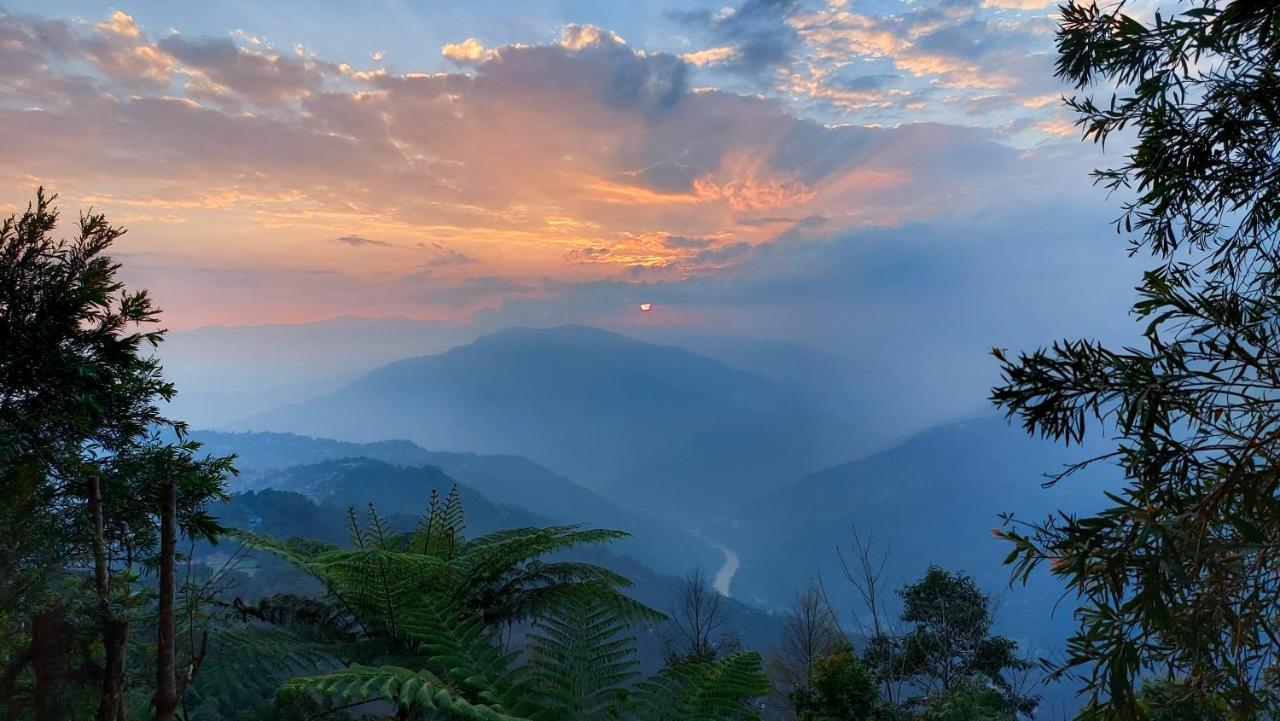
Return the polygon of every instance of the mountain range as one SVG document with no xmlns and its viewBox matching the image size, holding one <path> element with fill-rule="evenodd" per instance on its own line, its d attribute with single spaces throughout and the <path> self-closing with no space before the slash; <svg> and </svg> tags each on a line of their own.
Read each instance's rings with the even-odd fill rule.
<svg viewBox="0 0 1280 721">
<path fill-rule="evenodd" d="M 426 447 L 524 456 L 571 477 L 575 481 L 629 507 L 695 525 L 703 523 L 729 498 L 758 496 L 803 473 L 860 455 L 886 438 L 872 423 L 860 422 L 854 414 L 837 417 L 781 383 L 675 347 L 647 343 L 607 331 L 578 325 L 547 329 L 510 329 L 436 355 L 409 358 L 373 370 L 333 393 L 257 415 L 230 426 L 235 429 L 286 431 L 358 442 L 403 437 Z"/>
<path fill-rule="evenodd" d="M 631 511 L 524 457 L 431 451 L 405 440 L 356 443 L 284 433 L 232 433 L 200 430 L 191 435 L 204 444 L 203 451 L 214 455 L 237 454 L 238 476 L 232 490 L 247 491 L 269 488 L 307 492 L 293 475 L 302 467 L 318 469 L 326 462 L 347 459 L 376 461 L 381 465 L 405 469 L 405 494 L 395 502 L 395 508 L 417 514 L 426 498 L 413 488 L 447 488 L 453 481 L 501 504 L 522 509 L 546 522 L 575 523 L 626 530 L 634 537 L 616 545 L 619 552 L 630 555 L 662 572 L 680 574 L 696 566 L 714 568 L 722 562 L 722 554 L 704 540 L 661 519 Z M 359 484 L 360 475 L 348 473 L 350 484 Z M 369 467 L 379 473 L 391 473 L 386 469 Z"/>
</svg>

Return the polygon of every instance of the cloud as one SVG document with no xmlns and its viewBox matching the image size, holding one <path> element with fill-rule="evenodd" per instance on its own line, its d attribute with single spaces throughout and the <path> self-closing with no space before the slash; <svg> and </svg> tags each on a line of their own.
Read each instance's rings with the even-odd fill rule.
<svg viewBox="0 0 1280 721">
<path fill-rule="evenodd" d="M 401 282 L 415 301 L 442 308 L 472 308 L 478 303 L 490 302 L 496 298 L 511 298 L 537 296 L 542 292 L 537 284 L 516 278 L 497 276 L 472 276 L 454 280 L 440 279 L 428 272 L 404 277 Z"/>
<path fill-rule="evenodd" d="M 982 0 L 982 6 L 991 8 L 1021 10 L 1025 11 L 1046 10 L 1054 7 L 1058 4 L 1057 0 Z"/>
<path fill-rule="evenodd" d="M 189 39 L 180 35 L 172 35 L 157 41 L 156 48 L 167 54 L 195 74 L 197 82 L 193 85 L 204 97 L 234 94 L 261 105 L 274 106 L 293 102 L 319 90 L 323 84 L 326 73 L 336 74 L 337 66 L 297 57 L 281 56 L 269 50 L 252 49 L 237 45 L 230 40 L 209 38 Z"/>
<path fill-rule="evenodd" d="M 559 46 L 569 50 L 581 50 L 603 45 L 612 46 L 623 46 L 627 43 L 621 36 L 611 31 L 587 24 L 568 24 L 562 30 L 558 42 Z"/>
<path fill-rule="evenodd" d="M 735 59 L 738 51 L 735 47 L 726 45 L 685 53 L 680 56 L 683 61 L 696 66 L 702 66 L 726 63 Z"/>
<path fill-rule="evenodd" d="M 431 242 L 418 244 L 423 248 L 427 249 L 432 256 L 425 264 L 430 268 L 438 268 L 471 265 L 479 262 L 475 257 L 446 246 L 438 242 Z"/>
<path fill-rule="evenodd" d="M 713 241 L 707 238 L 694 238 L 676 235 L 666 236 L 663 241 L 666 246 L 671 248 L 686 249 L 702 249 L 708 247 Z"/>
<path fill-rule="evenodd" d="M 335 241 L 353 247 L 392 247 L 392 244 L 385 241 L 372 239 L 357 235 L 352 234 L 336 238 Z"/>
<path fill-rule="evenodd" d="M 695 260 L 700 264 L 718 265 L 741 258 L 748 254 L 752 247 L 749 243 L 739 241 L 716 248 L 703 250 L 696 254 Z"/>
<path fill-rule="evenodd" d="M 996 91 L 1013 98 L 1043 95 L 1055 88 L 1049 52 L 1053 21 L 1039 13 L 999 19 L 984 10 L 992 8 L 1035 10 L 1032 0 L 936 0 L 930 3 L 901 4 L 899 13 L 873 14 L 860 12 L 845 3 L 833 2 L 826 8 L 794 14 L 787 21 L 803 41 L 806 67 L 791 78 L 790 88 L 851 108 L 867 103 L 870 97 L 854 90 L 842 76 L 846 68 L 870 62 L 885 62 L 898 73 L 930 84 L 924 87 L 962 93 L 978 93 L 990 96 Z M 930 105 L 927 95 L 917 92 L 898 94 L 896 107 L 921 109 Z"/>
<path fill-rule="evenodd" d="M 612 254 L 612 249 L 605 247 L 586 247 L 573 249 L 566 254 L 566 259 L 572 262 L 581 263 L 585 263 L 596 262 L 608 259 Z"/>
<path fill-rule="evenodd" d="M 118 10 L 111 13 L 107 20 L 95 26 L 97 30 L 131 39 L 137 39 L 141 34 L 140 28 L 131 16 Z"/>
<path fill-rule="evenodd" d="M 789 66 L 800 43 L 799 35 L 787 22 L 801 7 L 798 0 L 747 0 L 740 7 L 718 11 L 700 10 L 673 13 L 673 17 L 685 25 L 704 32 L 717 43 L 717 47 L 686 55 L 687 60 L 696 65 L 717 64 L 735 72 L 755 77 Z"/>
<path fill-rule="evenodd" d="M 460 65 L 467 65 L 476 64 L 493 56 L 493 51 L 487 50 L 476 38 L 470 37 L 459 43 L 450 43 L 443 46 L 441 52 L 445 58 Z"/>
<path fill-rule="evenodd" d="M 698 332 L 788 339 L 847 357 L 853 370 L 848 378 L 830 378 L 830 384 L 865 383 L 868 377 L 889 390 L 883 411 L 890 416 L 928 409 L 922 424 L 983 409 L 995 370 L 986 352 L 991 347 L 1033 348 L 1061 337 L 1088 336 L 1110 342 L 1131 340 L 1132 324 L 1117 310 L 1132 303 L 1132 281 L 1142 262 L 1128 257 L 1124 245 L 1109 232 L 1110 212 L 1090 196 L 1076 196 L 983 214 L 963 212 L 891 228 L 864 229 L 831 235 L 815 242 L 774 244 L 729 250 L 740 254 L 733 272 L 685 280 L 626 278 L 548 283 L 537 296 L 515 299 L 477 313 L 476 322 L 483 327 L 591 323 L 627 331 L 661 332 L 633 311 L 635 302 L 653 302 L 665 319 Z"/>
<path fill-rule="evenodd" d="M 1062 162 L 1007 145 L 1010 130 L 921 122 L 873 127 L 808 120 L 777 99 L 693 85 L 696 67 L 675 55 L 631 47 L 616 33 L 590 25 L 568 26 L 553 43 L 486 48 L 478 42 L 458 56 L 476 58 L 463 72 L 354 72 L 337 58 L 275 54 L 265 42 L 170 35 L 157 38 L 113 15 L 95 25 L 0 14 L 0 132 L 12 141 L 0 161 L 7 188 L 47 181 L 69 201 L 140 219 L 131 241 L 152 249 L 178 244 L 205 259 L 235 253 L 240 262 L 280 268 L 281 277 L 300 284 L 290 265 L 329 268 L 377 303 L 337 291 L 308 312 L 320 314 L 345 304 L 458 317 L 547 291 L 541 279 L 679 283 L 742 273 L 761 248 L 815 243 L 836 235 L 923 221 L 963 208 L 1004 206 L 1067 186 Z M 735 29 L 735 48 L 748 42 L 746 18 L 767 16 L 798 32 L 801 10 L 775 2 L 706 16 L 705 23 Z M 841 72 L 823 80 L 831 87 L 883 95 L 914 75 L 892 68 Z M 395 281 L 409 268 L 430 273 L 430 292 L 410 292 Z M 165 60 L 155 71 L 103 59 L 141 51 Z M 216 304 L 192 304 L 183 313 L 211 313 Z M 1055 132 L 1056 128 L 1027 125 L 1017 132 Z M 382 250 L 353 254 L 342 246 Z M 959 54 L 952 38 L 937 41 Z M 0 200 L 25 203 L 11 191 Z"/>
</svg>

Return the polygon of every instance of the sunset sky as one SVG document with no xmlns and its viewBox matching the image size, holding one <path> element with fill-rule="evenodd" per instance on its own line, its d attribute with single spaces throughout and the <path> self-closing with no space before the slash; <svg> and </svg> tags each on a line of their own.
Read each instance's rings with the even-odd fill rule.
<svg viewBox="0 0 1280 721">
<path fill-rule="evenodd" d="M 58 192 L 68 216 L 91 205 L 130 230 L 118 249 L 131 281 L 154 289 L 171 327 L 308 321 L 344 315 L 480 320 L 496 324 L 565 322 L 702 324 L 786 335 L 862 324 L 864 342 L 876 339 L 875 329 L 926 321 L 957 333 L 988 330 L 988 346 L 1008 329 L 1070 331 L 1092 319 L 1091 304 L 1116 308 L 1108 293 L 1127 290 L 1128 277 L 1111 271 L 1123 248 L 1107 223 L 1116 213 L 1086 177 L 1102 156 L 1080 140 L 1058 98 L 1071 91 L 1053 79 L 1053 0 L 642 2 L 291 3 L 45 2 L 10 2 L 0 13 L 0 202 L 6 213 L 25 206 L 38 184 Z M 654 301 L 655 312 L 639 317 L 640 301 Z M 1040 301 L 1017 300 L 1032 288 Z"/>
</svg>

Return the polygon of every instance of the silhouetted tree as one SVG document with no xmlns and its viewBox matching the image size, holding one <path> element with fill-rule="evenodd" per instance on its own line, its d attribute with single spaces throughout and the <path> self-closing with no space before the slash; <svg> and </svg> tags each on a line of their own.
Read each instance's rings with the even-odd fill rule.
<svg viewBox="0 0 1280 721">
<path fill-rule="evenodd" d="M 897 703 L 901 696 L 900 684 L 905 677 L 901 668 L 902 655 L 891 653 L 896 633 L 896 624 L 885 612 L 885 589 L 884 574 L 889 555 L 888 550 L 876 552 L 874 535 L 870 533 L 863 534 L 855 527 L 851 527 L 847 548 L 837 544 L 836 551 L 842 574 L 856 592 L 862 603 L 864 613 L 855 614 L 860 632 L 867 640 L 866 657 L 875 660 L 877 675 L 881 680 L 885 696 L 890 703 Z M 891 668 L 896 663 L 900 668 Z"/>
<path fill-rule="evenodd" d="M 814 665 L 817 661 L 833 653 L 845 638 L 819 586 L 815 582 L 798 594 L 790 609 L 783 618 L 777 648 L 770 659 L 770 668 L 777 680 L 789 688 L 808 684 L 813 675 Z"/>
<path fill-rule="evenodd" d="M 727 654 L 739 652 L 741 644 L 730 623 L 729 610 L 724 604 L 725 598 L 711 584 L 702 572 L 694 571 L 687 575 L 681 592 L 670 614 L 668 635 L 664 640 L 666 661 L 671 667 L 689 663 L 707 663 Z"/>
<path fill-rule="evenodd" d="M 950 691 L 958 685 L 971 684 L 976 679 L 1001 695 L 1003 708 L 1010 713 L 1031 713 L 1039 699 L 1020 696 L 1007 676 L 1009 672 L 1028 668 L 1031 664 L 1018 656 L 1016 641 L 991 633 L 993 618 L 990 600 L 970 577 L 931 566 L 922 579 L 898 591 L 903 603 L 901 619 L 907 632 L 897 636 L 883 635 L 869 639 L 863 655 L 864 661 L 877 677 L 905 681 L 921 695 L 911 701 L 916 703 Z"/>
<path fill-rule="evenodd" d="M 1188 686 L 1221 699 L 1242 718 L 1272 718 L 1280 708 L 1280 467 L 1280 246 L 1280 3 L 1263 0 L 1196 0 L 1174 15 L 1127 16 L 1124 4 L 1071 0 L 1062 7 L 1057 74 L 1082 89 L 1096 83 L 1117 91 L 1101 102 L 1085 96 L 1070 100 L 1086 139 L 1135 142 L 1121 163 L 1094 176 L 1126 202 L 1116 230 L 1131 234 L 1133 252 L 1150 252 L 1158 264 L 1143 276 L 1133 313 L 1143 324 L 1143 342 L 1117 350 L 1089 340 L 1067 340 L 1015 358 L 997 349 L 1004 380 L 992 393 L 996 404 L 1020 419 L 1028 432 L 1071 444 L 1093 431 L 1118 440 L 1112 450 L 1052 477 L 1054 483 L 1093 461 L 1115 462 L 1127 479 L 1099 512 L 1008 525 L 1015 576 L 1024 578 L 1044 563 L 1076 593 L 1078 629 L 1055 672 L 1079 678 L 1092 713 L 1102 718 L 1131 718 L 1138 713 L 1135 680 L 1152 670 L 1185 678 Z"/>
<path fill-rule="evenodd" d="M 28 650 L 10 657 L 10 666 L 0 677 L 0 695 L 13 699 L 30 698 L 37 719 L 66 718 L 70 684 L 98 684 L 97 719 L 108 721 L 122 716 L 128 624 L 116 611 L 117 599 L 129 596 L 125 570 L 154 562 L 161 568 L 172 565 L 176 551 L 167 543 L 156 553 L 157 528 L 166 517 L 172 532 L 209 539 L 220 529 L 204 509 L 210 499 L 220 497 L 223 478 L 231 471 L 230 459 L 197 459 L 198 445 L 182 438 L 186 427 L 163 417 L 158 406 L 175 394 L 152 352 L 164 333 L 151 328 L 159 318 L 146 291 L 130 292 L 117 277 L 120 266 L 105 253 L 124 232 L 96 213 L 81 216 L 76 236 L 70 240 L 54 239 L 59 217 L 52 199 L 39 190 L 34 205 L 0 223 L 0 526 L 6 529 L 6 543 L 0 545 L 0 648 L 17 648 L 29 637 Z M 88 650 L 64 641 L 84 636 L 77 627 L 79 593 L 91 593 L 97 632 L 104 648 L 104 664 L 97 668 Z M 177 442 L 163 441 L 157 428 L 178 434 Z M 173 504 L 161 505 L 164 488 L 173 488 Z M 24 667 L 32 676 L 31 689 L 23 687 Z M 77 569 L 93 569 L 87 580 Z M 174 592 L 161 595 L 172 604 Z"/>
</svg>

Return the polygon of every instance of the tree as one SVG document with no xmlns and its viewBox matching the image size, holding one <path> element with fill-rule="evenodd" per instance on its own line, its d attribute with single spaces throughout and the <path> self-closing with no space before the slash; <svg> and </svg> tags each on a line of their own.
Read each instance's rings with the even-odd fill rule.
<svg viewBox="0 0 1280 721">
<path fill-rule="evenodd" d="M 84 449 L 91 448 L 100 456 L 109 456 L 164 421 L 155 403 L 172 398 L 174 388 L 161 377 L 158 362 L 143 351 L 159 343 L 163 331 L 147 329 L 159 319 L 145 291 L 129 292 L 116 277 L 120 266 L 104 254 L 124 230 L 110 226 L 102 215 L 81 216 L 78 235 L 70 241 L 53 239 L 60 218 L 51 198 L 40 189 L 34 206 L 0 223 L 0 480 L 0 524 L 11 532 L 0 558 L 0 611 L 33 608 L 43 583 L 57 576 L 47 572 L 80 558 L 92 546 L 86 517 L 91 460 Z"/>
<path fill-rule="evenodd" d="M 1032 433 L 1070 444 L 1092 432 L 1116 439 L 1113 449 L 1049 478 L 1057 483 L 1090 463 L 1113 462 L 1126 478 L 1104 509 L 1083 517 L 1061 514 L 1033 524 L 1011 519 L 1002 534 L 1014 545 L 1009 558 L 1015 577 L 1025 578 L 1043 564 L 1078 597 L 1077 629 L 1055 674 L 1076 677 L 1088 695 L 1088 711 L 1101 718 L 1131 718 L 1140 712 L 1135 684 L 1146 673 L 1177 676 L 1201 693 L 1221 698 L 1243 718 L 1267 718 L 1280 714 L 1280 508 L 1280 380 L 1278 236 L 1280 225 L 1280 4 L 1261 0 L 1198 0 L 1179 13 L 1142 20 L 1125 14 L 1123 6 L 1071 0 L 1062 8 L 1057 74 L 1082 90 L 1096 83 L 1117 89 L 1108 102 L 1085 96 L 1069 100 L 1086 138 L 1103 143 L 1125 129 L 1135 142 L 1119 166 L 1094 172 L 1097 180 L 1126 198 L 1116 229 L 1132 236 L 1132 252 L 1150 252 L 1157 265 L 1142 277 L 1134 314 L 1144 325 L 1142 343 L 1116 350 L 1089 340 L 1068 340 L 1015 357 L 997 349 L 1004 381 L 992 391 L 993 401 Z"/>
<path fill-rule="evenodd" d="M 701 571 L 694 571 L 687 575 L 680 595 L 671 614 L 668 637 L 664 640 L 667 665 L 675 666 L 685 663 L 704 663 L 712 661 L 726 654 L 737 652 L 741 645 L 736 634 L 729 625 L 729 610 L 724 604 L 725 598 L 714 588 Z"/>
<path fill-rule="evenodd" d="M 149 564 L 171 569 L 177 553 L 172 543 L 157 545 L 157 530 L 168 519 L 169 537 L 213 538 L 220 529 L 204 508 L 210 500 L 221 497 L 223 478 L 232 471 L 231 458 L 197 458 L 198 445 L 184 438 L 185 425 L 165 419 L 158 406 L 175 395 L 152 351 L 163 338 L 157 313 L 146 291 L 129 291 L 117 277 L 120 266 L 105 254 L 124 231 L 109 225 L 101 214 L 81 215 L 77 236 L 70 240 L 55 240 L 59 214 L 41 188 L 28 211 L 0 222 L 0 522 L 8 537 L 0 552 L 0 647 L 23 647 L 0 676 L 0 695 L 16 700 L 28 698 L 37 719 L 63 718 L 83 687 L 97 686 L 96 719 L 107 721 L 123 717 L 129 621 L 120 612 L 135 599 L 129 588 L 135 569 Z M 172 584 L 162 584 L 160 616 L 176 599 Z M 82 614 L 84 595 L 92 596 L 92 614 Z M 96 641 L 103 646 L 101 667 L 92 646 Z M 172 489 L 172 503 L 161 504 L 165 488 Z M 161 431 L 177 434 L 177 441 L 162 440 Z M 176 634 L 172 624 L 166 624 L 170 646 Z"/>
<path fill-rule="evenodd" d="M 819 586 L 815 582 L 798 594 L 791 608 L 783 618 L 778 646 L 770 660 L 770 670 L 786 691 L 810 685 L 817 662 L 831 655 L 845 642 L 845 638 Z"/>
<path fill-rule="evenodd" d="M 956 686 L 970 683 L 977 679 L 1000 694 L 1006 711 L 1026 713 L 1033 711 L 1038 699 L 1019 697 L 1006 674 L 1031 666 L 1016 654 L 1017 642 L 991 633 L 993 618 L 990 600 L 970 577 L 931 566 L 923 578 L 899 591 L 903 604 L 901 620 L 908 630 L 900 636 L 871 638 L 864 654 L 865 663 L 880 677 L 890 676 L 906 681 L 926 699 L 949 692 Z"/>
<path fill-rule="evenodd" d="M 885 617 L 884 588 L 884 574 L 889 555 L 887 550 L 877 554 L 874 550 L 874 534 L 863 534 L 855 527 L 851 527 L 849 546 L 847 550 L 837 544 L 836 551 L 842 574 L 854 589 L 862 602 L 864 613 L 855 616 L 859 621 L 859 630 L 868 641 L 863 660 L 872 662 L 883 687 L 885 697 L 890 704 L 897 703 L 901 695 L 901 682 L 905 677 L 901 667 L 902 655 L 894 652 L 896 632 L 891 620 Z"/>
<path fill-rule="evenodd" d="M 833 650 L 815 661 L 808 682 L 792 691 L 791 698 L 798 721 L 868 721 L 882 717 L 885 707 L 881 704 L 876 681 L 854 654 L 854 649 L 848 641 L 841 639 Z"/>
<path fill-rule="evenodd" d="M 961 681 L 942 692 L 932 695 L 926 699 L 915 717 L 917 721 L 1015 721 L 1016 716 L 1009 708 L 1000 691 L 992 687 L 985 678 L 969 678 Z"/>
</svg>

